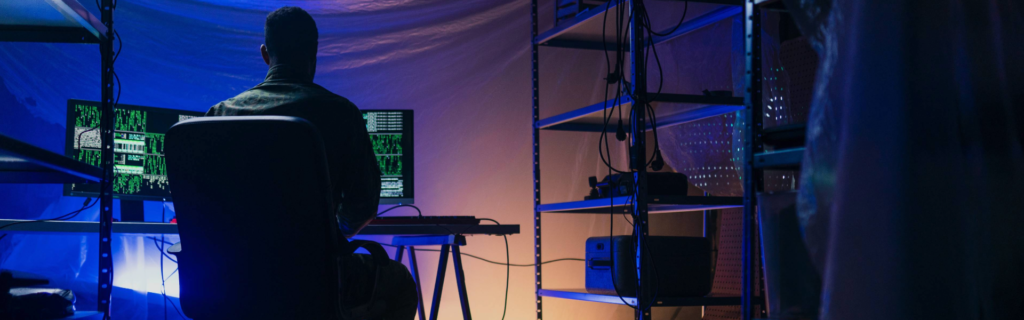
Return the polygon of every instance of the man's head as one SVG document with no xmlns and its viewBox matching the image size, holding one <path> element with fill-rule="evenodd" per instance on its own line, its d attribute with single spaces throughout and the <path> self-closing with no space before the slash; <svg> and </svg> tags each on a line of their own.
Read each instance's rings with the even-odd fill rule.
<svg viewBox="0 0 1024 320">
<path fill-rule="evenodd" d="M 272 12 L 267 16 L 265 24 L 265 44 L 260 48 L 265 62 L 269 65 L 285 64 L 303 67 L 315 68 L 316 54 L 318 43 L 318 31 L 314 20 L 306 11 L 297 7 L 282 7 Z"/>
</svg>

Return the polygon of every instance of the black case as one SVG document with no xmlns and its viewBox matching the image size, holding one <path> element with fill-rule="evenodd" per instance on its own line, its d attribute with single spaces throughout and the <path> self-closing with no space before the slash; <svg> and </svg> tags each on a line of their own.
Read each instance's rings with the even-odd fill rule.
<svg viewBox="0 0 1024 320">
<path fill-rule="evenodd" d="M 655 287 L 660 297 L 704 297 L 711 291 L 711 247 L 709 239 L 698 237 L 649 236 L 647 246 L 654 255 L 654 269 L 651 269 L 652 275 L 656 272 Z M 590 237 L 586 242 L 586 290 L 590 293 L 615 295 L 617 286 L 619 296 L 636 297 L 636 268 L 632 236 L 616 236 L 614 237 Z M 645 263 L 651 263 L 650 256 L 645 255 Z M 612 265 L 615 273 L 613 286 Z"/>
</svg>

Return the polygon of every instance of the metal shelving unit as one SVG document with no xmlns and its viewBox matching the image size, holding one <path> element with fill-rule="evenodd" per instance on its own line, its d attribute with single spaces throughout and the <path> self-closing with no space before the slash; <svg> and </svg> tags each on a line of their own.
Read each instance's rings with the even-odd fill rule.
<svg viewBox="0 0 1024 320">
<path fill-rule="evenodd" d="M 102 169 L 97 167 L 82 163 L 66 157 L 12 138 L 0 134 L 0 183 L 79 183 L 100 182 L 102 175 Z"/>
<path fill-rule="evenodd" d="M 709 197 L 661 196 L 648 194 L 646 184 L 646 167 L 633 168 L 634 177 L 638 182 L 634 195 L 629 197 L 542 204 L 540 196 L 540 130 L 587 132 L 601 132 L 605 129 L 603 113 L 614 106 L 614 101 L 601 102 L 542 119 L 539 115 L 539 51 L 541 47 L 552 47 L 591 50 L 615 50 L 615 38 L 601 38 L 602 25 L 607 25 L 605 11 L 625 5 L 632 7 L 637 0 L 611 0 L 610 4 L 591 9 L 559 23 L 551 29 L 542 33 L 538 29 L 538 0 L 533 0 L 531 9 L 532 23 L 533 145 L 535 249 L 535 272 L 537 319 L 543 319 L 543 297 L 616 304 L 623 304 L 623 298 L 629 305 L 654 306 L 701 306 L 742 305 L 749 310 L 754 297 L 745 290 L 743 297 L 653 297 L 651 291 L 649 267 L 641 263 L 638 267 L 638 297 L 623 297 L 589 293 L 582 289 L 547 289 L 542 286 L 542 213 L 601 214 L 631 213 L 635 224 L 634 232 L 640 240 L 648 236 L 648 214 L 711 210 L 744 207 L 744 243 L 752 242 L 752 226 L 748 226 L 747 214 L 753 210 L 753 200 L 749 192 L 743 197 Z M 747 115 L 760 115 L 760 101 L 754 104 L 754 92 L 747 92 L 744 97 L 725 97 L 685 94 L 658 94 L 648 91 L 646 63 L 630 54 L 631 82 L 639 100 L 690 105 L 686 108 L 675 105 L 654 105 L 653 111 L 657 117 L 659 128 L 744 110 Z M 655 45 L 677 38 L 698 29 L 740 14 L 747 18 L 756 13 L 752 0 L 707 0 L 698 2 L 721 4 L 725 5 L 684 22 L 675 32 L 652 39 Z M 646 163 L 646 131 L 651 130 L 651 124 L 646 122 L 646 108 L 636 108 L 637 128 L 624 128 L 631 132 L 632 146 L 629 154 L 634 163 Z M 760 60 L 759 46 L 754 48 L 749 35 L 755 30 L 759 32 L 760 26 L 745 18 L 747 64 L 747 88 L 760 88 L 758 65 L 751 64 Z M 629 32 L 629 52 L 641 52 L 648 43 L 643 32 Z M 744 183 L 752 179 L 753 161 L 752 136 L 745 139 L 748 147 L 745 159 Z M 754 259 L 751 251 L 744 246 L 744 275 L 752 274 L 746 261 Z M 650 309 L 638 308 L 635 319 L 651 319 Z M 629 30 L 638 30 L 643 26 L 634 18 L 629 26 Z M 628 107 L 635 101 L 620 98 L 620 106 Z M 748 121 L 749 129 L 760 130 L 760 120 L 756 125 Z M 636 249 L 639 256 L 646 249 L 639 245 Z M 744 130 L 749 135 L 755 135 L 753 130 Z"/>
<path fill-rule="evenodd" d="M 687 196 L 664 196 L 648 195 L 647 206 L 649 214 L 712 210 L 742 207 L 742 197 L 709 197 Z M 561 213 L 603 214 L 616 213 L 632 213 L 634 203 L 628 197 L 616 197 L 612 199 L 599 199 L 570 202 L 543 204 L 536 207 L 538 212 Z"/>
<path fill-rule="evenodd" d="M 786 10 L 782 0 L 745 0 L 744 8 L 746 75 L 746 85 L 745 100 L 747 121 L 745 131 L 744 178 L 743 247 L 742 320 L 749 320 L 765 316 L 764 310 L 753 308 L 762 300 L 754 283 L 761 281 L 755 269 L 757 256 L 756 252 L 760 243 L 754 232 L 757 227 L 757 194 L 763 190 L 765 170 L 784 170 L 799 169 L 805 149 L 803 145 L 806 134 L 806 124 L 787 125 L 768 129 L 764 128 L 763 119 L 760 115 L 764 113 L 762 86 L 763 76 L 761 66 L 762 53 L 761 40 L 761 10 Z"/>
<path fill-rule="evenodd" d="M 624 300 L 631 305 L 637 305 L 637 297 L 620 297 L 616 295 L 597 294 L 589 293 L 584 289 L 542 289 L 537 292 L 539 296 L 565 299 L 596 302 L 622 305 Z M 655 306 L 668 307 L 695 306 L 732 306 L 740 304 L 740 297 L 658 297 L 655 302 Z"/>
<path fill-rule="evenodd" d="M 113 5 L 112 0 L 102 0 L 100 6 L 101 16 L 99 20 L 75 0 L 46 0 L 42 1 L 4 1 L 0 3 L 0 42 L 98 43 L 101 54 L 101 83 L 102 111 L 100 130 L 102 136 L 106 136 L 102 143 L 101 167 L 86 165 L 60 155 L 5 136 L 0 136 L 0 183 L 65 183 L 98 182 L 102 185 L 100 199 L 100 219 L 90 231 L 99 234 L 99 267 L 97 309 L 103 315 L 109 314 L 113 275 L 111 246 L 112 210 L 113 142 L 113 125 L 114 121 L 113 102 Z M 78 312 L 71 320 L 93 316 L 98 312 Z"/>
</svg>

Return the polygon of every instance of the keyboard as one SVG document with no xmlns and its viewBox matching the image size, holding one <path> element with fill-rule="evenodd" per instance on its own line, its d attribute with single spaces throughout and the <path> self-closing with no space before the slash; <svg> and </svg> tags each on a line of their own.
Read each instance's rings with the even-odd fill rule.
<svg viewBox="0 0 1024 320">
<path fill-rule="evenodd" d="M 371 221 L 370 225 L 433 225 L 442 224 L 446 225 L 457 224 L 461 225 L 465 224 L 472 225 L 479 225 L 481 220 L 476 218 L 475 216 L 385 216 L 383 217 L 378 217 Z"/>
</svg>

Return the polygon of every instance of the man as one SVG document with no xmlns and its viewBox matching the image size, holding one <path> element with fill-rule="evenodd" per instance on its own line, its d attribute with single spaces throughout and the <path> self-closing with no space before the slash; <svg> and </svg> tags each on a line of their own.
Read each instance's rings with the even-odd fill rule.
<svg viewBox="0 0 1024 320">
<path fill-rule="evenodd" d="M 375 217 L 378 205 L 381 182 L 379 169 L 361 113 L 352 102 L 313 83 L 316 66 L 316 54 L 318 43 L 318 32 L 315 22 L 307 12 L 297 7 L 283 7 L 267 15 L 265 26 L 265 44 L 260 47 L 263 60 L 270 67 L 264 82 L 232 98 L 217 104 L 207 112 L 206 116 L 279 115 L 299 117 L 310 121 L 320 132 L 324 143 L 333 191 L 333 199 L 341 234 L 348 238 L 355 235 Z M 375 277 L 372 260 L 364 254 L 341 257 L 345 288 L 342 294 L 346 304 L 355 306 L 368 302 L 376 284 L 376 298 L 385 301 L 387 308 L 385 319 L 412 319 L 417 306 L 416 291 L 408 270 L 399 263 L 390 263 L 379 277 Z M 374 278 L 382 281 L 375 284 Z"/>
</svg>

